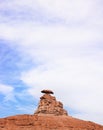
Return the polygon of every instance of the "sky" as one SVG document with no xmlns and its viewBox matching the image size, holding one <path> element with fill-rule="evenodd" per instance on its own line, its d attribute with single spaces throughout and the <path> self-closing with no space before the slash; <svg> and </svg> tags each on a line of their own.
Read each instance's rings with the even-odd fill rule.
<svg viewBox="0 0 103 130">
<path fill-rule="evenodd" d="M 54 91 L 54 94 L 58 100 L 63 102 L 65 108 L 68 112 L 68 114 L 74 117 L 95 122 L 103 125 L 103 35 L 103 0 L 9 0 L 0 0 L 0 118 L 1 118 L 13 115 L 24 114 L 33 114 L 37 107 L 41 93 L 40 91 L 44 89 L 50 89 Z"/>
</svg>

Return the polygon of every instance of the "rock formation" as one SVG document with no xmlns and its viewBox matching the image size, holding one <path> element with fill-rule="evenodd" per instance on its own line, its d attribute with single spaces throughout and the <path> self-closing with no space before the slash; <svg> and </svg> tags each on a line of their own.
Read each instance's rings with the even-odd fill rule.
<svg viewBox="0 0 103 130">
<path fill-rule="evenodd" d="M 42 90 L 41 93 L 50 94 L 54 94 L 54 92 L 50 90 Z"/>
<path fill-rule="evenodd" d="M 89 121 L 85 121 L 78 119 L 72 117 L 67 115 L 67 113 L 63 108 L 63 104 L 60 102 L 56 101 L 56 98 L 50 95 L 54 93 L 53 92 L 49 90 L 44 90 L 41 92 L 45 94 L 40 98 L 40 102 L 38 107 L 36 111 L 33 115 L 19 115 L 3 118 L 0 119 L 0 130 L 103 130 L 103 126 L 97 124 Z"/>
<path fill-rule="evenodd" d="M 42 90 L 41 92 L 45 94 L 41 97 L 40 98 L 40 103 L 39 103 L 37 111 L 36 110 L 35 114 L 46 114 L 59 115 L 57 116 L 62 115 L 68 115 L 66 110 L 63 109 L 63 104 L 59 101 L 57 101 L 55 97 L 50 95 L 51 94 L 52 94 L 54 93 L 50 90 Z"/>
</svg>

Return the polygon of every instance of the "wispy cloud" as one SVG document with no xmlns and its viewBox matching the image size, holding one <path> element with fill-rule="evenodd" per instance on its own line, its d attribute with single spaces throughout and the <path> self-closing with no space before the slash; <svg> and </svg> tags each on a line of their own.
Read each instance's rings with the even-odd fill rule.
<svg viewBox="0 0 103 130">
<path fill-rule="evenodd" d="M 7 93 L 12 93 L 13 89 L 13 87 L 6 85 L 0 84 L 0 93 L 4 94 L 5 95 L 9 94 Z"/>
<path fill-rule="evenodd" d="M 98 117 L 103 114 L 102 94 L 103 90 L 103 83 L 102 79 L 103 75 L 103 63 L 102 59 L 103 55 L 103 44 L 102 46 L 103 38 L 102 36 L 103 32 L 103 18 L 102 16 L 103 12 L 102 8 L 103 2 L 100 0 L 77 0 L 79 1 L 74 0 L 70 1 L 71 0 L 47 0 L 49 1 L 43 0 L 21 0 L 20 2 L 16 0 L 12 1 L 10 2 L 6 1 L 2 1 L 0 5 L 0 43 L 2 43 L 1 47 L 0 60 L 1 60 L 0 67 L 1 67 L 0 72 L 1 81 L 2 85 L 8 84 L 11 85 L 14 90 L 10 92 L 15 96 L 15 103 L 14 108 L 17 113 L 27 111 L 22 108 L 27 104 L 21 105 L 23 103 L 22 99 L 28 102 L 30 101 L 26 100 L 32 96 L 36 98 L 40 96 L 40 90 L 46 88 L 53 89 L 56 94 L 58 99 L 62 100 L 69 111 L 69 108 L 74 109 L 72 110 L 77 112 L 71 115 L 82 118 L 95 121 L 101 123 L 103 123 L 102 119 Z M 6 87 L 3 91 L 5 92 L 10 88 Z M 2 41 L 6 41 L 5 47 Z M 31 107 L 32 102 L 29 102 Z M 3 77 L 6 81 L 4 83 Z M 24 91 L 27 95 L 25 97 Z M 14 78 L 9 78 L 11 76 Z M 21 95 L 18 94 L 21 92 Z"/>
</svg>

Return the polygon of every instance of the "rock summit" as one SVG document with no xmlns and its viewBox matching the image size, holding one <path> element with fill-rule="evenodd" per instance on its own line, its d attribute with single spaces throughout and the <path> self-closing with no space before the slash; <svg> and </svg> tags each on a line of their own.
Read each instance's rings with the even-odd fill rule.
<svg viewBox="0 0 103 130">
<path fill-rule="evenodd" d="M 54 94 L 54 92 L 50 90 L 42 90 L 41 93 L 50 94 Z"/>
<path fill-rule="evenodd" d="M 50 90 L 43 90 L 40 92 L 44 93 L 44 95 L 40 97 L 40 101 L 37 109 L 35 113 L 36 114 L 40 114 L 38 115 L 42 114 L 46 114 L 57 115 L 57 116 L 62 115 L 68 115 L 67 111 L 63 109 L 63 104 L 59 101 L 57 101 L 55 97 L 50 95 L 50 94 L 54 94 L 54 92 Z"/>
</svg>

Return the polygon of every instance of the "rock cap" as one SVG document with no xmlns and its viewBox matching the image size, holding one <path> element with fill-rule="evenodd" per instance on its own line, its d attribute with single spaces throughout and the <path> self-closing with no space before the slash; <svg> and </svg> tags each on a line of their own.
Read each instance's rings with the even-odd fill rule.
<svg viewBox="0 0 103 130">
<path fill-rule="evenodd" d="M 51 90 L 42 90 L 41 93 L 49 94 L 53 94 L 55 93 Z"/>
</svg>

